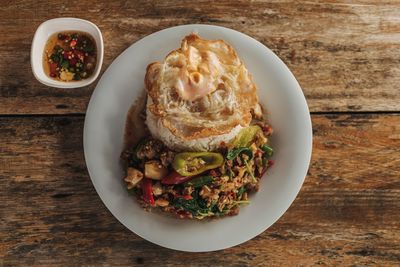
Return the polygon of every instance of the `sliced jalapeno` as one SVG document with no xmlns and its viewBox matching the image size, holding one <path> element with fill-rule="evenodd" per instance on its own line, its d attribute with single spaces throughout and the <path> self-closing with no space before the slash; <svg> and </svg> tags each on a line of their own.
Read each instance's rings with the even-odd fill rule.
<svg viewBox="0 0 400 267">
<path fill-rule="evenodd" d="M 253 141 L 255 137 L 258 132 L 262 131 L 260 127 L 257 125 L 253 125 L 242 129 L 232 142 L 230 146 L 233 147 L 249 147 Z"/>
<path fill-rule="evenodd" d="M 213 169 L 221 166 L 224 161 L 223 157 L 220 153 L 208 152 L 184 152 L 176 154 L 174 159 L 172 163 L 172 167 L 180 174 L 183 176 L 193 176 L 202 173 L 207 170 Z"/>
</svg>

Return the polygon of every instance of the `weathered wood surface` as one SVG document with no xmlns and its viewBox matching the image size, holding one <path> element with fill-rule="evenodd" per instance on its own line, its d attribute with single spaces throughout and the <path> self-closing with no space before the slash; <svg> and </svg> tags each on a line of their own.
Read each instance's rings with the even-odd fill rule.
<svg viewBox="0 0 400 267">
<path fill-rule="evenodd" d="M 137 265 L 158 266 L 162 265 L 179 266 L 197 265 L 236 266 L 398 266 L 400 259 L 400 115 L 353 114 L 349 115 L 313 115 L 314 145 L 312 163 L 303 188 L 294 203 L 281 219 L 261 235 L 239 246 L 223 251 L 197 254 L 178 252 L 156 246 L 140 238 L 126 229 L 108 212 L 95 192 L 87 173 L 83 156 L 82 139 L 83 116 L 41 117 L 4 117 L 0 119 L 0 266 L 52 265 L 67 266 L 90 265 Z"/>
<path fill-rule="evenodd" d="M 54 17 L 78 17 L 91 20 L 99 26 L 103 33 L 105 42 L 105 56 L 103 71 L 112 60 L 131 44 L 150 33 L 175 25 L 194 23 L 204 23 L 224 26 L 244 32 L 265 44 L 284 60 L 300 82 L 312 112 L 331 111 L 400 111 L 400 96 L 398 92 L 400 81 L 400 1 L 320 1 L 316 3 L 312 1 L 194 1 L 83 1 L 71 3 L 38 0 L 40 1 L 7 1 L 0 5 L 0 114 L 61 114 L 84 113 L 95 85 L 80 89 L 59 89 L 49 88 L 36 81 L 30 69 L 30 47 L 34 32 L 41 22 Z"/>
<path fill-rule="evenodd" d="M 192 265 L 245 266 L 398 266 L 400 262 L 400 111 L 400 1 L 394 1 L 228 1 L 99 1 L 61 2 L 40 0 L 36 1 L 7 1 L 0 6 L 0 266 L 52 265 L 65 266 L 90 265 L 159 265 L 182 266 Z M 306 96 L 311 112 L 332 114 L 313 114 L 314 146 L 312 163 L 304 185 L 297 199 L 281 219 L 264 233 L 244 244 L 224 251 L 197 254 L 172 251 L 147 242 L 123 227 L 106 209 L 97 195 L 88 176 L 83 156 L 82 139 L 83 117 L 70 114 L 84 114 L 95 84 L 81 89 L 57 89 L 44 86 L 35 80 L 30 68 L 30 47 L 34 32 L 41 22 L 51 18 L 71 16 L 91 20 L 99 26 L 103 33 L 105 44 L 105 55 L 103 70 L 129 45 L 151 33 L 171 26 L 193 23 L 201 23 L 225 26 L 245 33 L 257 39 L 273 50 L 290 68 L 300 83 Z M 47 116 L 31 116 L 42 113 Z"/>
</svg>

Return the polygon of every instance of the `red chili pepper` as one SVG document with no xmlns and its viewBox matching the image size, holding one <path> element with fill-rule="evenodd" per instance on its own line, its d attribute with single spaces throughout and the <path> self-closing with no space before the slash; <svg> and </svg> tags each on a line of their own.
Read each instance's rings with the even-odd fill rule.
<svg viewBox="0 0 400 267">
<path fill-rule="evenodd" d="M 191 179 L 193 177 L 191 176 L 183 176 L 178 173 L 175 171 L 172 172 L 166 176 L 167 177 L 162 178 L 161 183 L 163 184 L 172 185 L 179 184 Z"/>
<path fill-rule="evenodd" d="M 83 61 L 84 55 L 84 53 L 78 50 L 74 50 L 74 52 L 73 50 L 74 56 Z"/>
<path fill-rule="evenodd" d="M 263 133 L 267 136 L 268 136 L 272 134 L 272 128 L 268 125 L 264 124 L 263 126 L 262 124 L 262 128 L 261 126 Z"/>
<path fill-rule="evenodd" d="M 50 64 L 50 73 L 54 73 L 54 75 L 57 71 L 56 68 L 57 70 L 58 64 L 59 63 L 53 63 L 55 62 L 51 63 Z"/>
<path fill-rule="evenodd" d="M 262 170 L 259 176 L 259 178 L 263 178 L 262 177 L 266 172 L 274 163 L 272 160 L 268 160 L 267 163 L 267 164 Z"/>
<path fill-rule="evenodd" d="M 213 176 L 214 177 L 220 176 L 219 175 L 219 171 L 216 169 L 212 169 L 211 171 L 210 169 L 209 175 Z"/>
<path fill-rule="evenodd" d="M 259 156 L 263 154 L 263 151 L 262 151 L 258 149 L 255 153 L 255 156 Z"/>
<path fill-rule="evenodd" d="M 267 163 L 267 167 L 264 167 L 259 176 L 260 179 L 263 175 L 264 175 L 268 168 L 269 168 L 274 165 L 274 161 L 270 159 L 269 159 Z"/>
<path fill-rule="evenodd" d="M 194 198 L 190 195 L 185 195 L 175 194 L 175 197 L 180 198 L 182 198 L 186 200 L 190 200 Z"/>
<path fill-rule="evenodd" d="M 75 67 L 77 62 L 78 62 L 78 59 L 75 57 L 69 60 L 70 64 L 70 66 L 71 66 Z"/>
<path fill-rule="evenodd" d="M 269 167 L 273 166 L 275 162 L 273 160 L 269 159 L 268 162 L 268 167 Z"/>
<path fill-rule="evenodd" d="M 260 172 L 258 178 L 262 178 L 263 176 L 266 172 L 268 168 L 266 167 L 264 167 L 261 172 L 261 174 Z"/>
<path fill-rule="evenodd" d="M 68 52 L 65 51 L 63 55 L 64 60 L 65 59 L 68 59 L 72 54 L 70 51 Z"/>
<path fill-rule="evenodd" d="M 152 191 L 152 183 L 151 179 L 145 178 L 142 180 L 141 189 L 142 187 L 143 197 L 144 201 L 151 205 L 154 205 L 155 203 Z"/>
</svg>

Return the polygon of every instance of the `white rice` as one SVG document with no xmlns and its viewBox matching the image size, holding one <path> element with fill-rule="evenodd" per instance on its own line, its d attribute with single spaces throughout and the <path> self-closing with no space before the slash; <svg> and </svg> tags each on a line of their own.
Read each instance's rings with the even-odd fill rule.
<svg viewBox="0 0 400 267">
<path fill-rule="evenodd" d="M 220 146 L 221 142 L 229 143 L 239 132 L 243 127 L 240 125 L 238 125 L 232 129 L 229 133 L 202 138 L 194 140 L 185 140 L 176 136 L 172 134 L 170 130 L 163 125 L 160 119 L 155 116 L 149 111 L 147 109 L 146 123 L 153 137 L 162 141 L 165 145 L 171 149 L 179 151 L 214 151 Z"/>
</svg>

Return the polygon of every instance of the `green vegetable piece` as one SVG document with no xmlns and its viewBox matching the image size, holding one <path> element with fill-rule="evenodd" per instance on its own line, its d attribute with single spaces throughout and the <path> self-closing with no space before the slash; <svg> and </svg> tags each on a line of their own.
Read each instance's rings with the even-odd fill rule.
<svg viewBox="0 0 400 267">
<path fill-rule="evenodd" d="M 57 45 L 57 47 L 56 45 L 53 51 L 56 51 L 54 52 L 60 56 L 60 58 L 64 57 L 62 55 L 63 50 L 64 51 L 62 47 L 61 49 L 61 47 Z"/>
<path fill-rule="evenodd" d="M 137 143 L 137 144 L 132 153 L 132 155 L 131 160 L 136 163 L 139 163 L 140 161 L 140 160 L 137 156 L 138 151 L 140 150 L 143 145 L 144 145 L 149 141 L 147 140 L 149 139 L 145 138 L 141 140 Z"/>
<path fill-rule="evenodd" d="M 223 157 L 220 153 L 208 152 L 185 152 L 176 154 L 174 159 L 172 163 L 172 167 L 182 176 L 193 176 L 202 173 L 207 170 L 218 168 L 222 165 L 224 161 Z"/>
<path fill-rule="evenodd" d="M 253 182 L 257 182 L 257 180 L 254 175 L 253 171 L 248 163 L 249 162 L 245 160 L 244 162 L 246 167 L 247 171 L 252 178 L 253 180 Z"/>
<path fill-rule="evenodd" d="M 142 161 L 137 157 L 137 153 L 141 147 L 147 140 L 146 138 L 142 139 L 141 139 L 135 147 L 132 147 L 128 150 L 124 152 L 124 157 L 128 166 L 138 168 L 140 164 Z M 74 78 L 74 80 L 80 80 L 80 78 L 79 74 L 75 73 Z"/>
<path fill-rule="evenodd" d="M 198 188 L 203 186 L 204 185 L 210 184 L 212 183 L 214 179 L 213 176 L 201 176 L 194 178 L 184 183 L 185 188 L 186 187 L 191 186 L 195 188 Z"/>
<path fill-rule="evenodd" d="M 186 200 L 183 198 L 176 198 L 172 201 L 172 205 L 177 209 L 180 210 L 184 210 L 190 212 L 194 217 L 199 218 L 203 218 L 210 215 L 210 214 L 216 205 L 214 204 L 209 207 L 207 207 L 207 205 L 206 201 L 202 199 L 199 195 L 200 189 L 196 189 L 192 194 L 193 198 L 194 199 Z"/>
<path fill-rule="evenodd" d="M 264 156 L 262 159 L 262 164 L 265 168 L 268 164 L 268 161 Z"/>
<path fill-rule="evenodd" d="M 248 200 L 244 200 L 240 201 L 234 201 L 233 204 L 235 205 L 246 204 L 250 204 L 250 201 Z"/>
<path fill-rule="evenodd" d="M 226 207 L 220 212 L 218 209 L 214 212 L 213 212 L 215 216 L 223 216 L 227 214 L 230 210 L 230 209 Z"/>
<path fill-rule="evenodd" d="M 262 131 L 260 127 L 257 125 L 253 125 L 242 129 L 232 142 L 229 146 L 234 148 L 237 147 L 249 147 L 253 141 L 255 137 L 258 132 Z"/>
<path fill-rule="evenodd" d="M 92 45 L 88 45 L 84 47 L 83 50 L 88 53 L 89 53 L 93 52 L 94 48 Z"/>
<path fill-rule="evenodd" d="M 61 67 L 65 69 L 68 69 L 70 65 L 69 62 L 70 61 L 65 60 L 61 62 Z"/>
<path fill-rule="evenodd" d="M 273 150 L 270 146 L 266 145 L 262 145 L 261 148 L 265 153 L 265 155 L 268 155 L 266 156 L 271 157 L 273 154 Z"/>
<path fill-rule="evenodd" d="M 243 186 L 239 188 L 237 194 L 237 199 L 240 199 L 242 196 L 245 191 L 246 193 L 246 190 L 244 186 Z"/>
<path fill-rule="evenodd" d="M 226 158 L 229 160 L 232 160 L 238 157 L 239 155 L 244 154 L 248 156 L 248 159 L 244 160 L 244 163 L 246 166 L 247 171 L 252 178 L 255 183 L 257 181 L 251 168 L 249 164 L 248 163 L 249 160 L 253 159 L 253 153 L 250 148 L 245 147 L 241 147 L 239 148 L 233 149 L 228 151 Z"/>
<path fill-rule="evenodd" d="M 138 194 L 139 189 L 136 187 L 132 187 L 134 188 L 128 189 L 127 190 L 130 195 L 134 195 Z"/>
<path fill-rule="evenodd" d="M 59 56 L 56 54 L 52 54 L 51 57 L 50 57 L 53 62 L 59 62 L 60 60 Z"/>
<path fill-rule="evenodd" d="M 228 151 L 226 158 L 226 159 L 231 160 L 235 159 L 238 156 L 243 153 L 244 154 L 245 154 L 250 158 L 247 160 L 251 160 L 253 158 L 253 154 L 251 150 L 252 149 L 250 149 L 246 147 L 238 147 L 240 148 L 235 148 Z"/>
<path fill-rule="evenodd" d="M 230 180 L 232 180 L 234 174 L 232 170 L 230 169 L 228 169 L 228 175 Z"/>
<path fill-rule="evenodd" d="M 75 73 L 73 79 L 76 80 L 81 80 L 81 78 L 79 74 L 80 73 Z"/>
<path fill-rule="evenodd" d="M 200 207 L 200 206 L 196 199 L 186 200 L 182 198 L 175 198 L 172 203 L 175 208 L 184 210 L 190 212 L 194 216 L 208 213 L 209 209 Z"/>
</svg>

